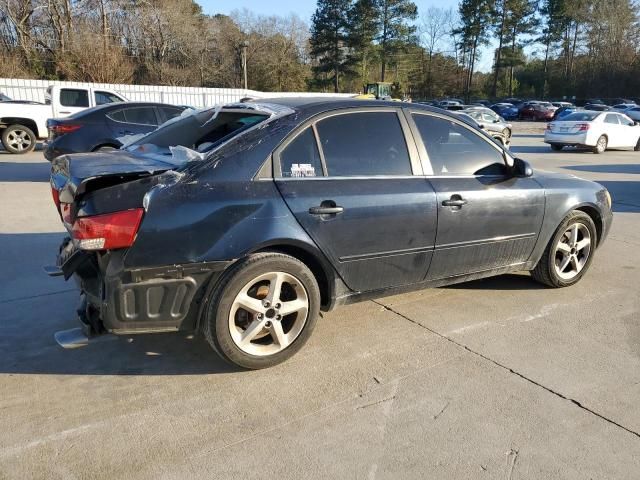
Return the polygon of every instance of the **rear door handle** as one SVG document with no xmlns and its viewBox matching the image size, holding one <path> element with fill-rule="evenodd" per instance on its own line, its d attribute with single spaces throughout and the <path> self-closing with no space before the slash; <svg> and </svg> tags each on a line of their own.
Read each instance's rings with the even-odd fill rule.
<svg viewBox="0 0 640 480">
<path fill-rule="evenodd" d="M 442 203 L 443 206 L 454 207 L 462 207 L 462 206 L 467 204 L 468 202 L 459 195 L 454 195 L 448 200 L 444 200 Z"/>
<path fill-rule="evenodd" d="M 327 207 L 321 206 L 318 206 L 309 208 L 309 213 L 313 215 L 317 215 L 338 214 L 343 213 L 344 208 L 340 206 Z"/>
<path fill-rule="evenodd" d="M 69 114 L 72 112 L 68 111 L 61 111 L 58 113 L 63 114 Z"/>
</svg>

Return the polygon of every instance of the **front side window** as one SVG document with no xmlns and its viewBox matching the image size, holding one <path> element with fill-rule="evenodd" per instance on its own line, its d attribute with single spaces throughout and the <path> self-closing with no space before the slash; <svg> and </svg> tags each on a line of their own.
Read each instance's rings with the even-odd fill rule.
<svg viewBox="0 0 640 480">
<path fill-rule="evenodd" d="M 423 114 L 412 114 L 428 155 L 435 175 L 493 175 L 505 173 L 505 163 L 501 152 L 486 140 L 468 128 L 450 120 Z"/>
<path fill-rule="evenodd" d="M 88 91 L 84 90 L 76 89 L 60 89 L 60 105 L 67 107 L 89 107 L 89 98 Z"/>
<path fill-rule="evenodd" d="M 122 102 L 122 99 L 116 95 L 108 92 L 101 91 L 97 91 L 94 93 L 96 105 L 100 105 L 114 103 Z"/>
<path fill-rule="evenodd" d="M 312 127 L 308 127 L 290 143 L 286 147 L 280 154 L 280 160 L 282 176 L 286 178 L 294 178 L 323 176 L 321 161 L 318 149 Z"/>
<path fill-rule="evenodd" d="M 335 115 L 321 120 L 316 124 L 329 176 L 375 176 L 386 175 L 403 176 L 412 175 L 410 159 L 401 124 L 396 112 L 364 112 Z"/>
</svg>

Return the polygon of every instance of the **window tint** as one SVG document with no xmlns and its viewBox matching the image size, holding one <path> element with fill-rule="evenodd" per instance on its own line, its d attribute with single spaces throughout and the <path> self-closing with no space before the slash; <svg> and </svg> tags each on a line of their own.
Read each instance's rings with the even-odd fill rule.
<svg viewBox="0 0 640 480">
<path fill-rule="evenodd" d="M 426 149 L 434 171 L 434 175 L 459 175 L 502 174 L 505 168 L 504 160 L 500 152 L 486 140 L 469 129 L 449 120 L 422 114 L 414 114 L 413 117 Z"/>
<path fill-rule="evenodd" d="M 283 177 L 306 177 L 323 176 L 321 162 L 314 134 L 310 127 L 300 134 L 284 149 L 280 155 L 281 170 Z"/>
<path fill-rule="evenodd" d="M 184 110 L 184 108 L 180 107 L 160 107 L 165 117 L 164 121 L 167 121 L 173 118 L 180 116 Z"/>
<path fill-rule="evenodd" d="M 128 123 L 132 123 L 146 125 L 157 125 L 157 121 L 154 109 L 154 107 L 136 107 L 134 108 L 130 108 L 124 109 L 125 118 Z"/>
<path fill-rule="evenodd" d="M 612 124 L 619 124 L 618 117 L 618 115 L 612 114 L 607 114 L 605 117 L 605 123 Z"/>
<path fill-rule="evenodd" d="M 95 99 L 96 105 L 101 105 L 105 104 L 122 102 L 121 98 L 111 93 L 107 92 L 99 91 L 95 91 Z"/>
<path fill-rule="evenodd" d="M 629 126 L 633 126 L 635 125 L 634 121 L 629 118 L 625 116 L 619 116 L 619 120 L 622 125 Z"/>
<path fill-rule="evenodd" d="M 89 107 L 89 100 L 88 91 L 84 90 L 72 89 L 60 89 L 60 102 L 62 106 L 71 107 Z"/>
<path fill-rule="evenodd" d="M 395 112 L 367 112 L 359 113 L 341 114 L 327 118 L 318 122 L 317 126 L 329 176 L 364 176 L 387 175 L 412 175 L 410 160 L 404 136 L 400 122 Z"/>
<path fill-rule="evenodd" d="M 592 121 L 601 114 L 600 113 L 594 112 L 577 112 L 569 114 L 565 117 L 563 117 L 563 121 Z"/>
<path fill-rule="evenodd" d="M 105 116 L 110 119 L 119 122 L 126 122 L 125 113 L 124 115 L 124 110 L 121 109 L 110 113 Z"/>
</svg>

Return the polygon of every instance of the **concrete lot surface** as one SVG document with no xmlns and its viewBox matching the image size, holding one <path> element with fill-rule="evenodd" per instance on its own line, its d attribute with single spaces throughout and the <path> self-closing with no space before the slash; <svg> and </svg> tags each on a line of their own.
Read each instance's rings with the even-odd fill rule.
<svg viewBox="0 0 640 480">
<path fill-rule="evenodd" d="M 572 151 L 551 152 L 540 137 L 516 126 L 512 150 L 538 167 L 598 180 L 613 193 L 615 215 L 613 229 L 585 278 L 574 287 L 557 290 L 542 288 L 525 273 L 391 297 L 341 308 L 323 317 L 307 346 L 289 362 L 265 371 L 239 372 L 221 362 L 201 338 L 182 334 L 110 337 L 81 350 L 64 351 L 54 343 L 53 332 L 75 327 L 74 313 L 78 296 L 73 284 L 44 276 L 40 266 L 52 262 L 63 233 L 49 194 L 48 164 L 38 152 L 24 156 L 0 155 L 0 479 L 298 479 L 302 478 L 357 479 L 638 479 L 640 468 L 640 152 L 608 152 L 602 155 Z"/>
</svg>

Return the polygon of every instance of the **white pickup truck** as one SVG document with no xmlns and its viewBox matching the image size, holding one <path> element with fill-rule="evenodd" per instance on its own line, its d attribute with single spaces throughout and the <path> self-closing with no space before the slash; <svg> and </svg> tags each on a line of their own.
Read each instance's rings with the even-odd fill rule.
<svg viewBox="0 0 640 480">
<path fill-rule="evenodd" d="M 1 140 L 4 147 L 9 153 L 20 154 L 30 152 L 35 148 L 38 139 L 45 139 L 47 135 L 46 121 L 50 118 L 62 118 L 94 106 L 110 103 L 128 101 L 125 97 L 115 92 L 99 88 L 76 86 L 71 87 L 55 86 L 49 86 L 45 98 L 45 103 L 29 102 L 0 102 L 0 124 Z"/>
</svg>

